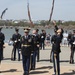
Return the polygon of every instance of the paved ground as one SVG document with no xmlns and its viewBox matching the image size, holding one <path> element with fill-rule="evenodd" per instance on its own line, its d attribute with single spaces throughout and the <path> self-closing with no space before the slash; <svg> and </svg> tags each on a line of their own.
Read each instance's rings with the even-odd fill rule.
<svg viewBox="0 0 75 75">
<path fill-rule="evenodd" d="M 12 61 L 10 60 L 12 47 L 10 46 L 6 46 L 6 48 L 4 50 L 4 60 L 2 61 L 0 69 L 1 71 L 0 75 L 23 75 L 22 62 L 23 61 L 17 61 L 17 58 L 16 61 Z M 36 70 L 34 70 L 30 71 L 30 75 L 53 75 L 54 74 L 53 69 L 53 64 L 49 62 L 49 58 L 51 49 L 50 45 L 48 48 L 47 46 L 45 50 L 40 50 L 40 62 L 38 62 L 36 66 Z M 70 50 L 70 48 L 68 47 L 61 47 L 62 51 L 61 49 L 60 58 L 61 71 L 61 75 L 75 75 L 75 64 L 69 64 Z"/>
</svg>

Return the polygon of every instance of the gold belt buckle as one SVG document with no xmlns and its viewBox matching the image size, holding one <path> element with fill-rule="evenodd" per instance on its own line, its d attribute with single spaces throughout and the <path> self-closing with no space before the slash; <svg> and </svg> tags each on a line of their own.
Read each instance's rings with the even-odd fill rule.
<svg viewBox="0 0 75 75">
<path fill-rule="evenodd" d="M 29 47 L 31 45 L 21 45 L 25 47 Z"/>
</svg>

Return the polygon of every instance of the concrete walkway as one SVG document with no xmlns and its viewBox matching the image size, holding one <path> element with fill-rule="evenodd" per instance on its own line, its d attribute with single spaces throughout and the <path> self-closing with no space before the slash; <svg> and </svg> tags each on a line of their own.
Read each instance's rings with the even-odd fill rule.
<svg viewBox="0 0 75 75">
<path fill-rule="evenodd" d="M 1 66 L 1 71 L 0 75 L 23 75 L 23 73 L 22 64 L 20 63 L 2 63 Z M 54 67 L 49 65 L 45 64 L 47 65 L 42 65 L 38 63 L 36 67 L 36 70 L 34 70 L 30 71 L 30 75 L 53 75 L 54 73 L 53 68 Z M 75 75 L 75 66 L 61 66 L 61 75 Z"/>
<path fill-rule="evenodd" d="M 7 45 L 6 44 L 6 48 L 4 50 L 4 60 L 2 61 L 0 71 L 1 71 L 0 75 L 23 75 L 22 62 L 23 61 L 17 61 L 17 58 L 16 61 L 12 61 L 10 60 L 12 47 Z M 30 71 L 30 75 L 53 75 L 54 74 L 53 67 L 53 63 L 50 63 L 49 60 L 51 48 L 50 45 L 48 48 L 47 46 L 45 50 L 40 50 L 40 62 L 37 62 L 36 69 L 37 70 L 34 70 Z M 61 68 L 60 66 L 61 75 L 75 75 L 75 64 L 69 64 L 70 52 L 70 48 L 68 47 L 61 47 L 62 51 L 61 49 L 60 58 L 60 64 Z"/>
</svg>

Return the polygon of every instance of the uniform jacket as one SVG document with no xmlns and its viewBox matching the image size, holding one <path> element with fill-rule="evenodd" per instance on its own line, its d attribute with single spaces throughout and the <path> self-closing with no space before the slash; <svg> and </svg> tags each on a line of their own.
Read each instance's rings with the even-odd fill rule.
<svg viewBox="0 0 75 75">
<path fill-rule="evenodd" d="M 16 47 L 20 46 L 20 40 L 21 36 L 18 32 L 18 34 L 13 34 L 11 40 L 12 38 L 13 44 L 13 46 L 17 46 Z"/>
<path fill-rule="evenodd" d="M 71 47 L 74 47 L 75 49 L 75 35 L 72 35 L 72 36 L 70 40 Z"/>
<path fill-rule="evenodd" d="M 0 33 L 0 46 L 3 46 L 5 38 L 4 34 L 1 32 Z"/>
<path fill-rule="evenodd" d="M 34 34 L 36 35 L 32 35 L 34 46 L 34 51 L 35 49 L 36 47 L 37 49 L 37 45 L 40 45 L 40 39 L 38 34 Z"/>
<path fill-rule="evenodd" d="M 60 49 L 61 37 L 57 35 L 53 35 L 51 39 L 52 47 L 52 51 L 55 53 L 60 53 L 62 51 Z"/>
<path fill-rule="evenodd" d="M 41 33 L 40 36 L 40 41 L 43 42 L 45 41 L 46 35 L 45 33 Z"/>
<path fill-rule="evenodd" d="M 29 34 L 26 39 L 25 36 L 22 36 L 21 39 L 21 50 L 23 55 L 28 56 L 29 56 L 34 48 L 32 47 L 34 47 L 33 42 L 33 40 L 31 36 Z"/>
</svg>

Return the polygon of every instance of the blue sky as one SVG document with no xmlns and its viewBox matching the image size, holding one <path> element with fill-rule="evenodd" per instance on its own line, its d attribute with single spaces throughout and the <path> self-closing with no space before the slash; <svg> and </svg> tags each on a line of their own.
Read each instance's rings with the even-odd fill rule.
<svg viewBox="0 0 75 75">
<path fill-rule="evenodd" d="M 27 10 L 27 0 L 0 0 L 0 15 L 4 9 L 7 8 L 8 8 L 8 9 L 5 14 L 4 13 L 3 19 L 28 19 Z M 52 18 L 53 21 L 54 19 L 57 20 L 66 20 L 64 21 L 73 20 L 74 22 L 75 18 L 75 8 L 74 10 L 75 6 L 75 0 L 55 0 L 55 4 L 54 11 Z M 52 4 L 52 0 L 29 0 L 30 5 L 30 9 L 32 20 L 49 20 L 51 9 Z"/>
</svg>

